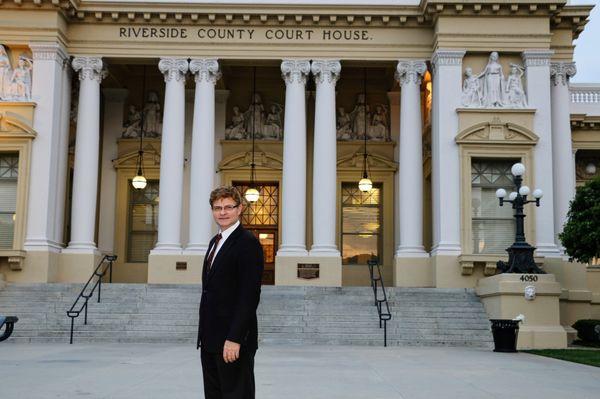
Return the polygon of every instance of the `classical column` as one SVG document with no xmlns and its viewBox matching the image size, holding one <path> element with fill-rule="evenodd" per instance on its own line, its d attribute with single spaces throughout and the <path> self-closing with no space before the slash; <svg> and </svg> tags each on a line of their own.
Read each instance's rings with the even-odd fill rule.
<svg viewBox="0 0 600 399">
<path fill-rule="evenodd" d="M 73 69 L 79 73 L 80 86 L 79 93 L 73 183 L 73 188 L 71 212 L 71 239 L 68 246 L 69 250 L 86 252 L 96 250 L 95 240 L 96 202 L 98 187 L 99 143 L 100 113 L 100 83 L 106 74 L 103 68 L 103 61 L 98 57 L 75 57 L 72 63 Z"/>
<path fill-rule="evenodd" d="M 156 247 L 152 250 L 152 254 L 169 253 L 179 253 L 181 249 L 181 231 L 183 184 L 184 150 L 185 94 L 185 79 L 188 68 L 188 60 L 181 58 L 161 58 L 159 62 L 159 70 L 163 73 L 166 84 L 164 106 L 162 134 L 159 193 L 160 199 L 159 203 L 158 236 Z"/>
<path fill-rule="evenodd" d="M 459 150 L 455 140 L 459 127 L 456 109 L 461 107 L 462 73 L 462 61 L 465 51 L 440 49 L 435 51 L 432 58 L 433 72 L 432 117 L 432 196 L 433 242 L 432 255 L 457 255 L 461 253 L 460 234 L 461 223 L 460 218 L 460 169 Z"/>
<path fill-rule="evenodd" d="M 286 87 L 283 151 L 282 200 L 282 236 L 281 245 L 277 253 L 278 256 L 304 256 L 308 255 L 306 248 L 306 153 L 306 113 L 305 86 L 311 63 L 307 60 L 282 60 L 281 67 L 282 77 L 285 81 Z"/>
<path fill-rule="evenodd" d="M 60 141 L 58 151 L 59 156 L 58 165 L 57 185 L 55 189 L 56 193 L 55 218 L 54 229 L 54 240 L 62 246 L 65 244 L 64 229 L 64 223 L 66 211 L 67 178 L 68 168 L 69 144 L 69 137 L 71 121 L 72 69 L 69 60 L 65 59 L 62 66 L 62 91 L 60 115 Z"/>
<path fill-rule="evenodd" d="M 572 140 L 570 120 L 570 105 L 569 78 L 576 74 L 575 62 L 551 62 L 550 71 L 552 84 L 551 93 L 552 133 L 553 177 L 554 198 L 555 202 L 554 212 L 555 242 L 559 248 L 563 248 L 557 236 L 563 229 L 570 202 L 575 194 L 575 165 L 572 147 Z"/>
<path fill-rule="evenodd" d="M 402 257 L 428 256 L 423 247 L 423 179 L 422 136 L 421 99 L 420 86 L 422 77 L 426 70 L 426 64 L 422 61 L 400 61 L 397 66 L 396 78 L 400 83 L 401 89 L 399 147 L 399 168 L 396 187 L 399 204 L 399 225 L 395 227 L 400 230 L 400 239 L 396 252 L 397 257 Z"/>
<path fill-rule="evenodd" d="M 312 62 L 311 68 L 316 84 L 314 143 L 313 176 L 313 242 L 310 252 L 311 256 L 340 256 L 335 240 L 336 224 L 336 189 L 337 185 L 336 174 L 337 165 L 336 146 L 336 113 L 335 86 L 341 70 L 341 63 L 337 60 L 316 60 Z"/>
<path fill-rule="evenodd" d="M 534 120 L 534 132 L 538 135 L 539 139 L 534 148 L 534 168 L 533 173 L 536 188 L 543 190 L 544 196 L 541 207 L 535 208 L 536 215 L 535 224 L 537 255 L 555 257 L 560 255 L 555 242 L 553 169 L 554 165 L 552 145 L 552 129 L 550 75 L 550 58 L 554 52 L 547 50 L 526 50 L 522 54 L 525 65 L 526 90 L 529 106 L 536 109 Z"/>
<path fill-rule="evenodd" d="M 25 249 L 29 251 L 33 250 L 58 252 L 62 246 L 56 241 L 54 231 L 56 212 L 56 190 L 58 182 L 58 178 L 60 155 L 59 150 L 61 139 L 61 108 L 62 98 L 71 94 L 63 92 L 63 64 L 68 61 L 68 56 L 64 48 L 59 43 L 30 43 L 33 57 L 32 100 L 36 103 L 33 127 L 37 133 L 36 139 L 32 141 L 30 184 L 32 188 L 29 192 L 28 203 Z"/>
<path fill-rule="evenodd" d="M 196 88 L 195 92 L 191 155 L 190 197 L 189 208 L 190 219 L 189 228 L 189 240 L 186 250 L 205 253 L 212 234 L 212 217 L 208 202 L 209 195 L 214 186 L 215 166 L 214 162 L 215 152 L 215 84 L 221 75 L 217 59 L 192 59 L 190 63 L 190 72 L 195 75 Z"/>
</svg>

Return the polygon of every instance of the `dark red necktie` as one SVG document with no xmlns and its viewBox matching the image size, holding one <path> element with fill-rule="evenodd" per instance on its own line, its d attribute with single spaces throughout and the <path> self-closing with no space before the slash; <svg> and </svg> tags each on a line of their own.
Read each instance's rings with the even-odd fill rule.
<svg viewBox="0 0 600 399">
<path fill-rule="evenodd" d="M 212 266 L 212 262 L 216 251 L 216 249 L 222 237 L 221 233 L 219 233 L 216 237 L 216 238 L 211 251 L 207 259 L 209 271 Z"/>
</svg>

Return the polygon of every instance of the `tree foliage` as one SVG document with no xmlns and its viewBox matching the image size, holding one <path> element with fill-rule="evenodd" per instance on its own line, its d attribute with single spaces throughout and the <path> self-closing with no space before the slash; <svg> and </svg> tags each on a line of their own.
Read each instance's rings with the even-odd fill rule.
<svg viewBox="0 0 600 399">
<path fill-rule="evenodd" d="M 563 231 L 559 236 L 562 243 L 571 259 L 583 263 L 590 263 L 594 257 L 600 258 L 600 176 L 578 188 L 575 197 L 571 203 L 567 217 L 567 221 L 564 226 Z"/>
</svg>

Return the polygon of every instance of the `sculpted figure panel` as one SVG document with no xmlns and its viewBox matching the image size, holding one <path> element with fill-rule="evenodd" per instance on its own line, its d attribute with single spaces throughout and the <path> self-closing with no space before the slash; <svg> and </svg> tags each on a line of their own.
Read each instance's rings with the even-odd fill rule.
<svg viewBox="0 0 600 399">
<path fill-rule="evenodd" d="M 0 44 L 0 100 L 7 101 L 31 101 L 31 87 L 32 81 L 31 72 L 33 68 L 33 61 L 25 54 L 20 55 L 17 62 L 17 66 L 13 69 L 6 48 Z"/>
<path fill-rule="evenodd" d="M 357 97 L 356 105 L 352 111 L 348 113 L 343 107 L 338 108 L 336 122 L 337 139 L 343 141 L 364 139 L 365 131 L 368 140 L 385 141 L 389 141 L 388 108 L 385 104 L 377 104 L 373 107 L 366 103 L 364 94 L 360 93 Z M 370 111 L 374 108 L 374 112 Z"/>
<path fill-rule="evenodd" d="M 153 91 L 148 93 L 146 103 L 141 111 L 134 105 L 129 106 L 127 118 L 123 126 L 122 135 L 123 138 L 139 138 L 142 133 L 142 115 L 143 117 L 143 136 L 149 138 L 156 138 L 160 137 L 162 130 L 162 120 L 161 107 L 157 93 Z"/>
<path fill-rule="evenodd" d="M 255 139 L 274 140 L 283 140 L 283 106 L 277 103 L 271 103 L 266 113 L 265 106 L 259 93 L 255 93 L 252 102 L 246 111 L 241 111 L 239 106 L 232 107 L 232 115 L 230 121 L 225 130 L 225 140 L 234 140 L 251 139 L 253 131 Z"/>
<path fill-rule="evenodd" d="M 497 52 L 492 52 L 489 57 L 488 63 L 482 72 L 477 75 L 474 74 L 471 68 L 465 68 L 461 100 L 464 107 L 475 108 L 527 108 L 526 94 L 523 87 L 522 81 L 524 74 L 524 68 L 516 64 L 510 64 L 510 71 L 508 77 L 505 79 L 502 67 L 499 61 L 499 56 Z"/>
</svg>

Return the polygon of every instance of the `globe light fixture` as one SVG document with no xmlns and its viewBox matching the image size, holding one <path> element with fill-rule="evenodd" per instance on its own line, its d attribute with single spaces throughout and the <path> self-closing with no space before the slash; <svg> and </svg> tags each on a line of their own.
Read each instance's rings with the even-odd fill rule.
<svg viewBox="0 0 600 399">
<path fill-rule="evenodd" d="M 496 197 L 500 199 L 501 198 L 505 198 L 507 194 L 506 190 L 501 188 L 496 191 Z"/>
<path fill-rule="evenodd" d="M 597 168 L 595 164 L 591 162 L 587 164 L 585 170 L 587 174 L 591 175 L 595 175 L 597 171 Z"/>
<path fill-rule="evenodd" d="M 534 189 L 533 196 L 534 198 L 539 199 L 543 197 L 543 193 L 541 189 L 536 189 L 535 191 Z"/>
<path fill-rule="evenodd" d="M 510 193 L 509 198 L 510 201 L 514 201 L 517 198 L 518 194 L 518 193 L 513 191 L 513 192 Z"/>
<path fill-rule="evenodd" d="M 363 165 L 363 171 L 362 178 L 358 184 L 359 190 L 363 192 L 369 192 L 372 188 L 373 185 L 371 181 L 368 176 L 368 164 L 367 159 L 368 155 L 367 150 L 367 117 L 366 98 L 367 100 L 366 91 L 366 81 L 367 77 L 366 66 L 363 71 L 364 75 L 363 81 L 364 109 L 365 109 L 364 114 L 364 142 Z"/>
<path fill-rule="evenodd" d="M 523 186 L 519 188 L 519 194 L 522 196 L 527 196 L 530 192 L 530 190 L 528 186 Z"/>
<path fill-rule="evenodd" d="M 511 172 L 513 175 L 514 176 L 521 176 L 524 174 L 525 170 L 525 166 L 521 163 L 515 163 L 511 168 Z"/>
<path fill-rule="evenodd" d="M 248 202 L 252 203 L 257 202 L 260 196 L 259 192 L 255 186 L 255 119 L 256 111 L 255 113 L 256 105 L 256 67 L 254 67 L 253 72 L 252 102 L 252 160 L 250 166 L 250 184 L 249 188 L 245 192 L 244 196 Z"/>
<path fill-rule="evenodd" d="M 252 203 L 253 203 L 259 200 L 260 195 L 259 191 L 255 188 L 251 187 L 246 190 L 245 195 L 246 200 Z"/>
<path fill-rule="evenodd" d="M 144 125 L 144 110 L 142 107 L 140 122 L 140 135 L 138 155 L 137 164 L 137 172 L 136 176 L 132 180 L 132 186 L 137 190 L 143 190 L 147 185 L 147 181 L 143 174 L 143 153 L 144 155 L 143 147 Z M 142 96 L 142 102 L 144 101 L 145 97 L 146 71 L 146 66 L 144 65 L 143 73 Z"/>
</svg>

